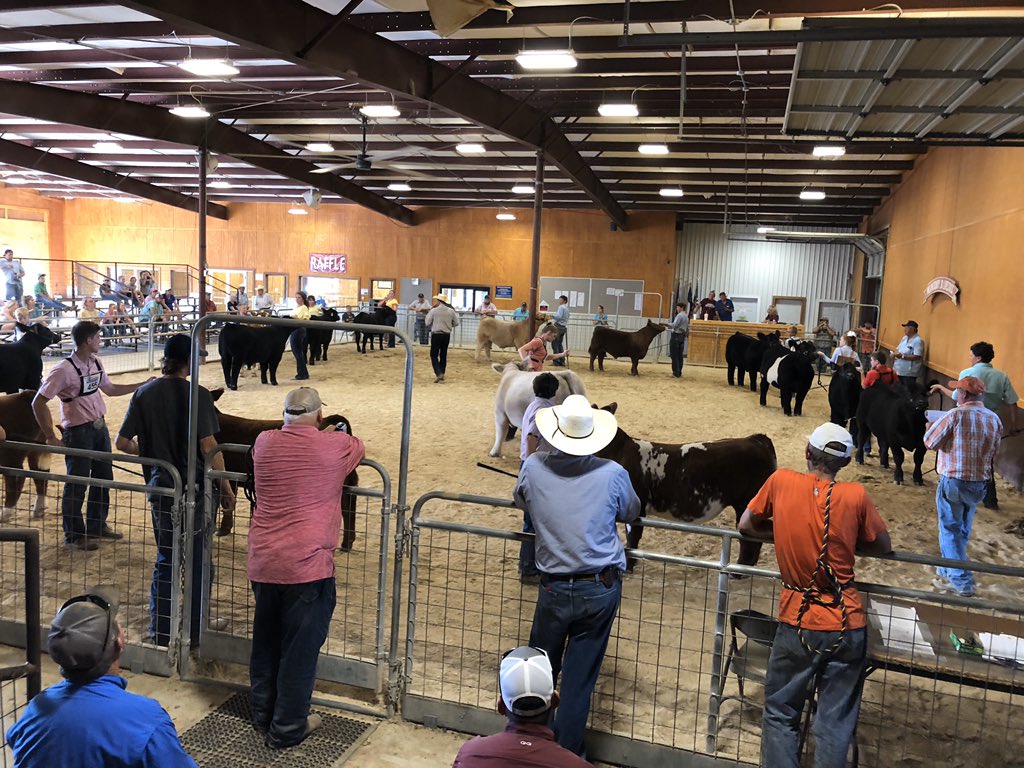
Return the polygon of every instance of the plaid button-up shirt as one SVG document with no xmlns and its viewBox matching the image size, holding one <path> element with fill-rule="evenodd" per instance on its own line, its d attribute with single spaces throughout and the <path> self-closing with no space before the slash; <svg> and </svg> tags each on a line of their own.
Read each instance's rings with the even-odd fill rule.
<svg viewBox="0 0 1024 768">
<path fill-rule="evenodd" d="M 929 427 L 924 436 L 924 442 L 927 447 L 938 452 L 937 471 L 939 475 L 967 481 L 984 481 L 991 478 L 991 466 L 999 446 L 1002 429 L 998 416 L 978 402 L 965 404 L 954 408 Z"/>
</svg>

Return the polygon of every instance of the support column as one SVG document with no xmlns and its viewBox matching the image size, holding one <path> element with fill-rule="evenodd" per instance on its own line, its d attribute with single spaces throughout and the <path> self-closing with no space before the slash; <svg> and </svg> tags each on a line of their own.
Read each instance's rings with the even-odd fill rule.
<svg viewBox="0 0 1024 768">
<path fill-rule="evenodd" d="M 207 141 L 207 131 L 204 126 L 198 157 L 199 175 L 199 190 L 198 247 L 198 276 L 199 308 L 198 315 L 201 319 L 206 313 L 204 295 L 206 291 L 207 247 L 207 224 L 206 220 L 207 200 L 207 171 L 209 156 L 209 151 Z"/>
<path fill-rule="evenodd" d="M 531 269 L 529 297 L 529 304 L 530 318 L 529 325 L 531 337 L 536 334 L 537 326 L 537 312 L 541 238 L 543 201 L 543 188 L 545 157 L 542 150 L 537 150 L 536 154 L 535 187 Z"/>
</svg>

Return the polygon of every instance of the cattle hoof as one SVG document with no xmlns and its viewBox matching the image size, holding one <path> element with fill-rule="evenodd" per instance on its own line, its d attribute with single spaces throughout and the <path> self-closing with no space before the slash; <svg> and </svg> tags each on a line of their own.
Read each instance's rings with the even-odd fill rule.
<svg viewBox="0 0 1024 768">
<path fill-rule="evenodd" d="M 500 451 L 493 451 L 493 450 L 489 452 L 489 456 L 496 458 L 499 458 L 501 454 L 500 455 Z"/>
<path fill-rule="evenodd" d="M 903 484 L 903 480 L 899 479 L 895 479 L 894 482 L 895 485 L 902 486 Z"/>
<path fill-rule="evenodd" d="M 220 528 L 216 531 L 215 535 L 218 537 L 223 537 L 231 535 L 232 531 L 231 526 L 226 528 Z"/>
<path fill-rule="evenodd" d="M 923 486 L 924 484 L 923 478 L 914 478 L 914 484 L 917 486 Z"/>
<path fill-rule="evenodd" d="M 732 573 L 729 578 L 737 581 L 749 578 L 749 576 L 745 574 Z"/>
</svg>

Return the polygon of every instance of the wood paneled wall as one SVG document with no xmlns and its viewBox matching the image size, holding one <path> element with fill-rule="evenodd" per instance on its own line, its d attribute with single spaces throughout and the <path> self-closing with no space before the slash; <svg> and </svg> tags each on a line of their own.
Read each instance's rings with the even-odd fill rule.
<svg viewBox="0 0 1024 768">
<path fill-rule="evenodd" d="M 30 190 L 7 186 L 0 186 L 0 207 L 7 206 L 32 210 L 41 214 L 47 220 L 49 253 L 15 253 L 16 258 L 45 260 L 49 259 L 54 261 L 48 277 L 48 284 L 53 292 L 55 286 L 62 286 L 69 282 L 70 273 L 59 262 L 66 260 L 64 226 L 65 200 L 45 197 Z M 36 275 L 25 275 L 26 291 L 36 282 Z"/>
<path fill-rule="evenodd" d="M 868 223 L 869 234 L 890 227 L 883 284 L 880 342 L 895 347 L 902 335 L 901 322 L 914 318 L 927 345 L 927 366 L 953 376 L 968 365 L 969 346 L 976 341 L 987 340 L 996 347 L 996 366 L 1009 372 L 1019 391 L 1024 391 L 1024 340 L 1020 328 L 1020 310 L 1024 278 L 1024 148 L 932 148 Z M 960 306 L 942 295 L 923 303 L 923 289 L 934 277 L 949 275 L 960 285 Z"/>
<path fill-rule="evenodd" d="M 348 277 L 358 277 L 366 288 L 371 278 L 421 277 L 439 282 L 513 286 L 514 300 L 495 300 L 500 309 L 511 309 L 528 298 L 533 211 L 517 210 L 517 222 L 497 222 L 494 209 L 419 209 L 420 225 L 409 228 L 354 205 L 324 206 L 307 216 L 290 216 L 284 204 L 231 204 L 229 221 L 208 220 L 208 258 L 209 266 L 289 273 L 291 290 L 300 274 L 308 274 L 309 252 L 340 253 L 348 255 Z M 646 289 L 671 296 L 675 263 L 675 234 L 673 214 L 631 214 L 629 231 L 610 231 L 608 218 L 595 212 L 544 210 L 541 274 L 556 276 L 594 276 L 645 280 Z M 91 200 L 68 201 L 65 216 L 65 241 L 69 258 L 85 261 L 139 261 L 159 263 L 197 263 L 196 216 L 159 204 L 128 204 Z M 644 311 L 656 312 L 655 300 Z"/>
</svg>

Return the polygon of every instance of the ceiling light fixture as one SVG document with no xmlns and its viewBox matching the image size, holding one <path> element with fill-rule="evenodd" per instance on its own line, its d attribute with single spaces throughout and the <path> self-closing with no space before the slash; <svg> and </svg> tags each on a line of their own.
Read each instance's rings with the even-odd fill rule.
<svg viewBox="0 0 1024 768">
<path fill-rule="evenodd" d="M 518 184 L 513 186 L 511 190 L 514 194 L 518 194 L 529 195 L 535 194 L 535 190 L 534 186 L 525 184 Z"/>
<path fill-rule="evenodd" d="M 396 118 L 400 116 L 402 112 L 393 105 L 364 105 L 359 109 L 360 113 L 367 117 L 374 118 Z"/>
<path fill-rule="evenodd" d="M 239 69 L 232 64 L 229 60 L 216 58 L 209 59 L 201 58 L 192 58 L 190 57 L 182 61 L 179 66 L 186 71 L 201 77 L 229 77 L 239 74 Z"/>
<path fill-rule="evenodd" d="M 667 187 L 659 189 L 659 195 L 663 197 L 672 198 L 680 198 L 684 196 L 684 191 L 680 188 Z"/>
<path fill-rule="evenodd" d="M 506 212 L 500 212 L 496 215 L 496 219 L 500 221 L 513 221 L 517 218 L 514 213 Z"/>
<path fill-rule="evenodd" d="M 321 153 L 329 153 L 334 152 L 334 145 L 328 142 L 310 142 L 305 145 L 305 149 L 312 152 Z"/>
<path fill-rule="evenodd" d="M 647 155 L 664 155 L 668 154 L 669 150 L 668 146 L 665 144 L 640 144 L 637 150 L 640 154 Z"/>
<path fill-rule="evenodd" d="M 20 176 L 11 176 L 3 179 L 4 183 L 8 184 L 17 185 L 21 185 L 30 183 L 30 180 L 24 177 Z"/>
<path fill-rule="evenodd" d="M 523 69 L 532 71 L 547 70 L 557 70 L 572 69 L 576 67 L 578 63 L 572 48 L 568 49 L 534 50 L 521 50 L 516 57 L 516 61 Z"/>
<path fill-rule="evenodd" d="M 180 106 L 180 105 L 169 109 L 170 113 L 178 117 L 194 119 L 210 117 L 210 113 L 200 105 L 192 105 Z"/>
<path fill-rule="evenodd" d="M 805 189 L 800 192 L 800 199 L 805 200 L 811 200 L 818 201 L 826 199 L 826 194 L 823 190 L 809 189 Z"/>
<path fill-rule="evenodd" d="M 839 157 L 846 154 L 846 150 L 844 146 L 839 144 L 829 144 L 825 145 L 818 145 L 813 148 L 812 154 L 817 157 Z"/>
<path fill-rule="evenodd" d="M 598 110 L 599 114 L 604 117 L 638 117 L 639 113 L 636 105 L 632 103 L 612 102 L 607 102 L 599 105 Z"/>
<path fill-rule="evenodd" d="M 95 150 L 107 152 L 115 152 L 122 151 L 122 147 L 117 141 L 99 141 L 92 144 Z"/>
<path fill-rule="evenodd" d="M 287 213 L 293 215 L 308 215 L 308 209 L 301 207 L 293 207 L 288 209 Z"/>
<path fill-rule="evenodd" d="M 210 182 L 209 186 L 213 188 L 224 189 L 231 188 L 232 184 L 226 180 L 215 180 Z"/>
<path fill-rule="evenodd" d="M 767 226 L 761 226 L 756 229 L 758 234 L 765 234 L 776 231 L 776 228 Z"/>
<path fill-rule="evenodd" d="M 410 185 L 406 183 L 390 183 L 387 187 L 388 190 L 396 192 L 408 192 L 412 189 Z"/>
<path fill-rule="evenodd" d="M 458 153 L 465 155 L 478 154 L 482 154 L 486 152 L 486 148 L 481 143 L 460 143 L 455 148 Z"/>
</svg>

